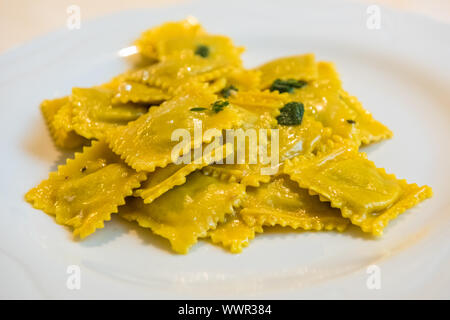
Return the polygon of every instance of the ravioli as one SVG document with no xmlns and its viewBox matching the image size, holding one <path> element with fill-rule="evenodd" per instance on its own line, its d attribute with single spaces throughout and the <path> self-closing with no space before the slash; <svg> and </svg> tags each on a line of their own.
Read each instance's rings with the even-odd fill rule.
<svg viewBox="0 0 450 320">
<path fill-rule="evenodd" d="M 213 162 L 219 157 L 221 159 L 227 157 L 229 148 L 227 144 L 223 146 L 219 146 L 201 157 L 200 161 L 195 161 L 195 152 L 191 153 L 191 163 L 187 164 L 178 164 L 172 163 L 163 168 L 158 168 L 154 171 L 147 174 L 147 179 L 139 189 L 135 190 L 134 196 L 143 198 L 146 204 L 151 203 L 155 199 L 174 187 L 175 186 L 184 184 L 186 181 L 186 177 L 191 173 L 204 167 Z M 215 152 L 221 148 L 223 149 L 220 155 Z M 206 151 L 206 145 L 204 149 Z"/>
<path fill-rule="evenodd" d="M 255 234 L 258 232 L 263 232 L 262 227 L 258 226 L 250 226 L 244 222 L 240 214 L 236 213 L 237 214 L 230 215 L 225 218 L 225 221 L 219 224 L 216 229 L 209 231 L 208 235 L 213 243 L 218 244 L 226 248 L 232 253 L 241 253 L 243 248 L 247 247 L 249 245 L 249 241 L 255 238 Z"/>
<path fill-rule="evenodd" d="M 41 110 L 50 133 L 56 146 L 65 149 L 74 149 L 86 143 L 85 139 L 74 131 L 72 125 L 72 108 L 70 102 L 70 97 L 66 96 L 66 97 L 50 100 L 44 100 L 41 104 Z"/>
<path fill-rule="evenodd" d="M 126 125 L 129 122 L 135 120 L 148 111 L 147 107 L 133 104 L 112 104 L 113 91 L 103 88 L 97 88 L 74 88 L 72 91 L 71 102 L 73 106 L 73 126 L 77 132 L 84 137 L 90 139 L 94 138 L 99 139 L 103 139 L 108 131 L 117 127 Z"/>
<path fill-rule="evenodd" d="M 342 216 L 350 219 L 353 224 L 360 226 L 363 231 L 378 236 L 382 235 L 384 229 L 390 221 L 406 210 L 414 206 L 423 200 L 432 196 L 432 189 L 427 186 L 420 187 L 415 184 L 409 184 L 404 180 L 399 180 L 393 175 L 387 174 L 384 169 L 377 168 L 367 157 L 364 153 L 358 153 L 357 149 L 344 142 L 333 144 L 329 150 L 315 155 L 300 156 L 286 162 L 284 171 L 303 188 L 308 189 L 311 194 L 318 194 L 321 200 L 330 202 L 333 207 L 341 209 Z"/>
<path fill-rule="evenodd" d="M 124 80 L 136 82 L 145 84 L 149 86 L 159 88 L 166 91 L 170 94 L 176 94 L 179 88 L 187 85 L 191 82 L 207 82 L 219 79 L 228 72 L 234 68 L 224 63 L 219 63 L 211 64 L 211 62 L 199 56 L 191 54 L 187 54 L 177 59 L 168 59 L 134 71 L 131 71 L 123 75 Z"/>
<path fill-rule="evenodd" d="M 226 215 L 233 214 L 245 193 L 245 187 L 241 184 L 224 182 L 212 177 L 206 176 L 199 172 L 194 172 L 188 176 L 186 183 L 171 190 L 159 197 L 150 204 L 146 204 L 139 198 L 130 198 L 126 206 L 120 208 L 120 216 L 130 221 L 136 221 L 140 226 L 151 229 L 154 233 L 166 238 L 170 241 L 172 248 L 175 252 L 184 254 L 188 252 L 191 246 L 195 244 L 199 238 L 206 237 L 210 229 L 215 229 L 218 223 L 224 220 Z"/>
<path fill-rule="evenodd" d="M 183 21 L 165 23 L 157 27 L 152 28 L 143 32 L 140 38 L 136 41 L 136 45 L 138 48 L 140 53 L 152 59 L 164 59 L 164 55 L 158 51 L 158 47 L 163 43 L 172 39 L 188 38 L 195 38 L 196 36 L 206 34 L 206 32 L 196 20 L 192 19 L 181 20 Z"/>
<path fill-rule="evenodd" d="M 327 140 L 331 135 L 331 130 L 328 128 L 324 128 L 320 122 L 316 121 L 314 117 L 307 114 L 303 118 L 301 125 L 295 126 L 287 126 L 275 125 L 267 122 L 259 128 L 274 128 L 278 130 L 278 153 L 276 156 L 278 163 L 278 167 L 282 167 L 285 160 L 289 159 L 301 154 L 306 154 L 315 152 L 321 148 L 321 143 Z M 204 173 L 210 175 L 229 181 L 237 181 L 245 185 L 257 187 L 262 182 L 266 183 L 270 181 L 272 174 L 276 174 L 279 170 L 278 168 L 267 173 L 263 170 L 270 166 L 259 160 L 255 163 L 248 162 L 249 156 L 249 142 L 246 145 L 246 162 L 239 165 L 235 159 L 235 164 L 226 163 L 224 164 L 213 164 L 202 169 Z M 271 155 L 271 148 L 268 144 L 268 155 Z M 275 120 L 274 115 L 271 119 Z"/>
<path fill-rule="evenodd" d="M 25 199 L 35 207 L 55 217 L 57 223 L 70 227 L 75 235 L 84 238 L 99 228 L 115 213 L 169 240 L 173 251 L 184 254 L 201 239 L 223 247 L 233 253 L 240 253 L 258 233 L 262 233 L 266 227 L 277 226 L 316 231 L 334 230 L 343 232 L 350 223 L 370 234 L 380 235 L 392 219 L 432 195 L 431 187 L 408 183 L 376 167 L 358 148 L 391 137 L 392 132 L 363 108 L 361 102 L 345 90 L 333 63 L 316 61 L 314 54 L 301 54 L 277 58 L 252 69 L 245 68 L 241 58 L 244 48 L 238 46 L 227 36 L 208 33 L 194 18 L 165 23 L 145 31 L 135 43 L 134 66 L 105 83 L 89 88 L 73 88 L 71 95 L 41 102 L 41 111 L 55 145 L 60 148 L 73 149 L 90 144 L 25 195 Z"/>
<path fill-rule="evenodd" d="M 312 54 L 306 54 L 300 55 L 278 58 L 268 62 L 257 68 L 261 73 L 260 89 L 268 89 L 276 79 L 291 79 L 309 81 L 317 79 L 318 75 L 317 65 L 315 61 L 315 56 Z"/>
<path fill-rule="evenodd" d="M 49 178 L 36 187 L 30 190 L 26 195 L 26 200 L 36 208 L 55 216 L 57 223 L 72 227 L 74 236 L 84 238 L 99 228 L 103 228 L 105 221 L 110 220 L 111 213 L 117 213 L 117 207 L 125 203 L 124 198 L 132 194 L 132 190 L 140 186 L 140 182 L 146 179 L 145 173 L 137 173 L 126 165 L 121 159 L 110 150 L 104 142 L 93 142 L 92 146 L 84 148 L 83 153 L 76 153 L 74 159 L 68 159 L 66 165 L 59 166 L 57 172 L 51 172 Z"/>
<path fill-rule="evenodd" d="M 352 96 L 345 91 L 340 89 L 340 97 L 353 111 L 354 109 L 356 115 L 352 122 L 358 125 L 360 131 L 359 136 L 360 139 L 363 144 L 368 144 L 392 137 L 393 135 L 392 131 L 379 121 L 375 120 L 371 114 L 366 110 L 363 107 L 356 97 Z"/>
<path fill-rule="evenodd" d="M 224 78 L 226 81 L 228 87 L 232 89 L 233 88 L 238 91 L 249 91 L 256 90 L 260 87 L 261 77 L 261 72 L 258 70 L 249 70 L 242 68 L 235 68 L 225 75 Z"/>
<path fill-rule="evenodd" d="M 270 180 L 270 176 L 262 173 L 261 169 L 267 167 L 267 163 L 263 163 L 258 156 L 258 150 L 264 143 L 266 148 L 269 141 L 263 142 L 259 135 L 259 129 L 271 129 L 276 128 L 277 124 L 276 117 L 280 112 L 279 110 L 284 104 L 286 97 L 277 93 L 250 91 L 248 92 L 238 92 L 229 98 L 230 102 L 244 109 L 243 114 L 246 121 L 242 126 L 241 131 L 232 132 L 236 135 L 227 135 L 226 138 L 227 143 L 235 143 L 234 153 L 230 156 L 224 164 L 214 164 L 204 168 L 203 173 L 231 181 L 238 181 L 243 184 L 248 185 L 259 185 L 260 182 L 266 182 Z M 230 158 L 234 158 L 231 164 Z M 232 138 L 234 141 L 227 141 Z M 270 149 L 267 154 L 270 155 Z"/>
<path fill-rule="evenodd" d="M 203 130 L 215 129 L 219 131 L 239 126 L 243 120 L 242 114 L 237 107 L 230 105 L 220 112 L 216 113 L 209 110 L 199 112 L 191 109 L 200 108 L 209 108 L 211 104 L 217 101 L 217 96 L 209 92 L 190 90 L 179 95 L 157 107 L 151 108 L 147 114 L 125 126 L 117 128 L 108 132 L 107 139 L 113 151 L 121 156 L 130 166 L 139 171 L 153 172 L 156 167 L 163 167 L 172 162 L 172 150 L 180 142 L 172 140 L 172 133 L 179 128 L 188 132 L 195 139 L 194 133 L 195 123 L 202 123 Z M 213 138 L 200 137 L 200 143 L 208 142 Z M 178 155 L 182 155 L 182 150 Z"/>
<path fill-rule="evenodd" d="M 343 90 L 341 82 L 333 64 L 326 62 L 318 62 L 318 79 L 308 82 L 304 87 L 294 90 L 290 95 L 292 100 L 302 102 L 316 117 L 324 126 L 332 129 L 334 133 L 340 135 L 344 138 L 352 139 L 359 143 L 369 144 L 392 136 L 392 132 L 385 126 L 373 118 L 371 114 L 363 108 L 356 98 L 351 96 Z"/>
<path fill-rule="evenodd" d="M 160 60 L 179 59 L 187 55 L 197 55 L 205 60 L 211 65 L 228 65 L 241 66 L 240 56 L 244 49 L 234 46 L 231 39 L 225 36 L 215 35 L 208 34 L 195 20 L 191 19 L 164 24 L 156 28 L 151 29 L 143 33 L 141 37 L 136 43 L 140 53 L 144 54 L 148 57 Z"/>
<path fill-rule="evenodd" d="M 152 87 L 138 82 L 128 81 L 124 81 L 117 85 L 116 90 L 112 99 L 112 103 L 118 104 L 119 103 L 125 104 L 130 102 L 135 103 L 158 104 L 165 101 L 170 99 L 173 96 L 159 88 Z"/>
<path fill-rule="evenodd" d="M 297 184 L 285 175 L 280 175 L 273 178 L 272 182 L 261 185 L 259 188 L 251 187 L 247 188 L 247 197 L 243 203 L 240 213 L 242 218 L 248 226 L 254 226 L 258 228 L 262 226 L 272 226 L 279 225 L 284 227 L 288 226 L 294 229 L 300 228 L 306 230 L 330 230 L 334 229 L 343 232 L 349 223 L 349 220 L 342 217 L 339 210 L 331 207 L 327 203 L 321 202 L 317 196 L 311 196 L 306 189 L 299 188 Z"/>
</svg>

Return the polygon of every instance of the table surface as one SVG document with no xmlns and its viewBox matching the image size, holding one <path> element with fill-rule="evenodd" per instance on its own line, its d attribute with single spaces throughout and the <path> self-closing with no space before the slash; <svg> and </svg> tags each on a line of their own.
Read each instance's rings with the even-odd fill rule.
<svg viewBox="0 0 450 320">
<path fill-rule="evenodd" d="M 67 26 L 66 25 L 68 17 L 67 9 L 73 4 L 79 6 L 81 13 L 81 21 L 101 16 L 128 9 L 143 8 L 149 8 L 170 5 L 175 5 L 193 1 L 191 0 L 129 0 L 125 1 L 121 0 L 60 0 L 0 0 L 0 53 L 50 31 Z M 349 0 L 367 3 L 368 5 L 375 4 L 379 4 L 383 6 L 388 6 L 425 15 L 443 22 L 450 23 L 450 0 Z M 249 1 L 259 1 L 257 0 L 246 0 Z"/>
</svg>

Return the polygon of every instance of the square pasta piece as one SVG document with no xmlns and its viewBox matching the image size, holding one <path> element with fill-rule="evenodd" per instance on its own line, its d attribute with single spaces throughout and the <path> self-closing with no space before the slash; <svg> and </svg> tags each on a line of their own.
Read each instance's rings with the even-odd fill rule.
<svg viewBox="0 0 450 320">
<path fill-rule="evenodd" d="M 322 142 L 328 139 L 331 135 L 331 129 L 322 127 L 324 126 L 308 113 L 304 113 L 301 124 L 290 126 L 279 125 L 271 126 L 261 126 L 257 123 L 254 127 L 258 129 L 265 128 L 274 128 L 278 130 L 278 153 L 275 149 L 278 165 L 273 167 L 282 167 L 285 160 L 299 155 L 314 152 L 319 149 Z M 237 163 L 231 164 L 227 163 L 223 164 L 213 164 L 202 169 L 205 174 L 212 175 L 230 181 L 236 181 L 248 186 L 259 186 L 261 182 L 268 183 L 271 178 L 271 174 L 264 173 L 263 169 L 271 166 L 271 164 L 264 164 L 259 160 L 255 163 L 249 163 L 249 143 L 246 143 L 246 162 L 242 164 Z M 271 137 L 268 138 L 268 156 L 272 153 L 270 141 Z M 276 122 L 276 118 L 272 114 L 272 119 Z M 263 144 L 260 140 L 259 145 Z M 272 174 L 277 172 L 275 169 Z"/>
<path fill-rule="evenodd" d="M 380 141 L 384 139 L 392 138 L 393 134 L 392 131 L 380 122 L 374 119 L 370 112 L 364 109 L 361 103 L 356 97 L 352 96 L 344 90 L 340 90 L 340 97 L 351 109 L 355 111 L 356 115 L 355 119 L 350 121 L 357 125 L 360 131 L 359 135 L 360 139 L 363 144 L 368 144 Z"/>
<path fill-rule="evenodd" d="M 65 149 L 73 149 L 87 143 L 87 140 L 75 132 L 72 126 L 72 107 L 70 103 L 70 99 L 67 95 L 66 97 L 43 101 L 40 106 L 43 116 L 52 138 L 56 146 Z"/>
<path fill-rule="evenodd" d="M 306 109 L 317 118 L 324 126 L 332 129 L 334 134 L 340 135 L 344 138 L 353 140 L 360 144 L 360 130 L 358 125 L 355 120 L 357 116 L 357 112 L 350 107 L 340 98 L 341 82 L 332 63 L 319 62 L 317 65 L 318 69 L 318 78 L 307 83 L 303 87 L 294 89 L 290 94 L 291 100 L 303 103 Z"/>
<path fill-rule="evenodd" d="M 249 70 L 242 68 L 236 68 L 231 71 L 222 77 L 225 81 L 224 87 L 222 89 L 221 95 L 225 98 L 230 97 L 233 93 L 245 91 L 251 91 L 259 89 L 260 85 L 261 77 L 261 72 L 258 70 Z"/>
<path fill-rule="evenodd" d="M 226 217 L 224 222 L 218 224 L 217 228 L 209 231 L 208 236 L 214 244 L 218 244 L 226 248 L 232 253 L 241 253 L 243 248 L 248 246 L 250 240 L 254 239 L 256 232 L 264 232 L 261 226 L 253 225 L 255 226 L 250 226 L 244 221 L 239 213 L 235 213 Z"/>
<path fill-rule="evenodd" d="M 219 63 L 229 65 L 241 66 L 241 61 L 240 56 L 244 49 L 234 46 L 232 41 L 229 37 L 218 35 L 212 35 L 207 33 L 195 19 L 187 19 L 182 21 L 166 23 L 146 31 L 141 36 L 136 42 L 139 52 L 144 55 L 161 61 L 178 58 L 188 55 L 196 55 L 204 59 L 210 64 L 215 64 Z"/>
<path fill-rule="evenodd" d="M 194 87 L 182 93 L 158 107 L 152 107 L 148 113 L 127 125 L 108 132 L 107 139 L 113 151 L 121 156 L 130 166 L 139 171 L 153 172 L 156 167 L 164 167 L 172 162 L 172 153 L 175 147 L 180 144 L 179 140 L 172 140 L 172 136 L 175 130 L 184 130 L 191 142 L 191 148 L 200 144 L 209 142 L 214 138 L 203 136 L 203 133 L 210 129 L 220 133 L 223 129 L 231 129 L 237 127 L 243 122 L 241 109 L 230 104 L 226 106 L 220 111 L 216 112 L 212 110 L 211 105 L 217 101 L 217 96 L 208 91 L 198 90 Z M 195 136 L 194 131 L 196 127 L 202 129 L 201 135 Z M 185 150 L 180 150 L 176 156 L 186 154 Z"/>
<path fill-rule="evenodd" d="M 218 79 L 224 76 L 235 67 L 219 62 L 214 62 L 196 55 L 186 54 L 177 59 L 168 59 L 137 70 L 127 72 L 120 76 L 126 81 L 131 81 L 141 83 L 153 87 L 159 88 L 174 96 L 179 90 L 179 88 L 187 85 L 191 82 L 210 82 Z"/>
<path fill-rule="evenodd" d="M 114 94 L 112 99 L 112 103 L 117 104 L 138 103 L 142 103 L 154 105 L 157 105 L 165 101 L 170 99 L 172 95 L 162 89 L 154 87 L 141 83 L 133 81 L 121 81 L 120 77 L 119 75 L 118 79 L 113 79 L 112 83 L 105 85 L 109 87 L 113 87 L 114 91 Z M 118 82 L 117 84 L 113 82 Z"/>
<path fill-rule="evenodd" d="M 125 203 L 124 198 L 132 194 L 132 190 L 140 186 L 140 182 L 146 179 L 145 173 L 137 173 L 129 167 L 116 155 L 109 149 L 106 143 L 98 141 L 93 141 L 91 146 L 85 147 L 82 153 L 76 153 L 74 159 L 68 159 L 66 165 L 58 166 L 58 171 L 50 173 L 49 179 L 42 181 L 39 185 L 28 192 L 25 197 L 35 208 L 40 209 L 49 214 L 55 215 L 57 223 L 73 227 L 73 235 L 84 238 L 99 228 L 103 228 L 105 221 L 110 220 L 111 213 L 117 213 L 117 207 Z"/>
<path fill-rule="evenodd" d="M 158 47 L 162 47 L 160 44 L 172 39 L 178 39 L 182 38 L 189 39 L 193 39 L 198 36 L 206 34 L 206 32 L 195 19 L 186 19 L 180 21 L 172 22 L 168 22 L 156 27 L 150 29 L 143 32 L 140 37 L 135 43 L 140 53 L 149 58 L 160 60 L 166 57 L 158 52 Z"/>
<path fill-rule="evenodd" d="M 113 103 L 112 100 L 114 95 L 114 91 L 110 89 L 102 87 L 95 87 L 93 88 L 73 88 L 71 98 L 71 102 L 73 106 L 73 126 L 77 133 L 89 139 L 95 138 L 98 139 L 103 139 L 107 131 L 116 127 L 125 125 L 129 122 L 135 120 L 139 117 L 147 112 L 148 108 L 144 106 L 130 103 Z"/>
<path fill-rule="evenodd" d="M 127 204 L 119 209 L 120 216 L 130 221 L 136 221 L 142 227 L 149 228 L 155 233 L 169 240 L 174 251 L 183 254 L 187 253 L 191 246 L 195 244 L 199 238 L 207 237 L 209 230 L 215 229 L 218 223 L 224 221 L 226 214 L 234 214 L 234 208 L 238 206 L 245 193 L 245 186 L 235 183 L 228 183 L 212 177 L 206 176 L 198 171 L 189 175 L 185 184 L 176 187 L 159 197 L 149 204 L 145 204 L 141 198 L 132 197 L 127 200 Z"/>
<path fill-rule="evenodd" d="M 427 198 L 432 197 L 432 189 L 427 186 L 420 187 L 416 184 L 409 184 L 404 180 L 397 179 L 394 175 L 386 173 L 384 169 L 377 168 L 373 162 L 369 161 L 364 153 L 358 153 L 357 148 L 346 143 L 335 143 L 330 140 L 330 149 L 315 155 L 300 156 L 285 163 L 284 171 L 303 188 L 309 189 L 310 193 L 319 195 L 322 201 L 330 201 L 332 207 L 341 209 L 342 216 L 350 219 L 353 224 L 360 226 L 363 231 L 378 236 L 382 235 L 383 230 L 392 219 Z"/>
<path fill-rule="evenodd" d="M 263 184 L 259 187 L 247 187 L 247 195 L 242 204 L 240 215 L 247 225 L 259 228 L 263 226 L 272 226 L 279 225 L 284 227 L 288 226 L 294 229 L 300 228 L 306 230 L 331 230 L 335 229 L 341 232 L 348 226 L 349 220 L 342 217 L 339 210 L 331 207 L 326 203 L 320 201 L 319 197 L 310 195 L 307 190 L 299 188 L 296 182 L 292 181 L 287 175 L 278 175 L 272 179 L 269 183 Z"/>
<path fill-rule="evenodd" d="M 309 81 L 317 79 L 318 73 L 314 54 L 306 54 L 302 55 L 297 55 L 275 59 L 264 64 L 255 69 L 261 72 L 260 89 L 268 89 L 277 79 L 290 80 L 296 80 Z"/>
<path fill-rule="evenodd" d="M 246 121 L 243 125 L 240 131 L 235 131 L 236 137 L 227 135 L 227 139 L 231 138 L 236 140 L 234 151 L 227 160 L 225 164 L 214 164 L 204 168 L 204 173 L 210 175 L 231 181 L 238 181 L 243 184 L 248 185 L 259 185 L 259 182 L 269 180 L 271 176 L 261 174 L 261 168 L 266 167 L 268 164 L 263 164 L 257 159 L 250 160 L 250 154 L 257 157 L 258 146 L 264 144 L 259 137 L 259 129 L 274 129 L 277 125 L 276 117 L 280 114 L 280 110 L 286 102 L 286 97 L 277 93 L 254 91 L 244 91 L 238 92 L 229 97 L 229 101 L 234 105 L 241 107 Z M 245 143 L 242 149 L 238 150 L 240 143 Z M 238 156 L 242 157 L 238 163 Z M 232 159 L 234 163 L 230 163 Z"/>
<path fill-rule="evenodd" d="M 240 253 L 244 247 L 248 246 L 250 240 L 254 239 L 255 235 L 263 232 L 263 226 L 273 226 L 278 225 L 295 229 L 300 228 L 306 230 L 331 230 L 335 229 L 341 232 L 348 226 L 349 220 L 342 217 L 339 210 L 331 207 L 327 203 L 321 202 L 317 196 L 311 196 L 307 190 L 299 188 L 297 184 L 285 175 L 274 176 L 269 183 L 264 183 L 257 187 L 247 187 L 246 196 L 242 202 L 241 209 L 238 213 L 227 217 L 224 222 L 218 225 L 216 229 L 209 232 L 209 236 L 213 243 L 219 244 L 228 249 L 233 253 Z"/>
<path fill-rule="evenodd" d="M 213 162 L 221 159 L 229 154 L 228 152 L 231 148 L 226 144 L 223 146 L 219 146 L 210 152 L 206 152 L 206 147 L 203 146 L 204 153 L 199 159 L 195 159 L 195 152 L 191 152 L 191 163 L 185 164 L 184 163 L 178 164 L 172 163 L 163 168 L 156 168 L 156 170 L 147 174 L 147 178 L 140 188 L 134 191 L 134 196 L 142 198 L 147 205 L 160 196 L 174 187 L 178 185 L 183 185 L 186 181 L 186 177 L 193 172 L 206 166 Z M 224 149 L 219 154 L 215 151 L 220 149 Z"/>
<path fill-rule="evenodd" d="M 315 114 L 317 120 L 322 122 L 324 126 L 331 128 L 335 134 L 341 135 L 343 138 L 352 139 L 358 143 L 368 144 L 373 142 L 392 137 L 392 133 L 388 128 L 378 121 L 374 119 L 370 113 L 364 109 L 357 99 L 351 96 L 342 89 L 342 85 L 337 72 L 333 64 L 326 62 L 318 62 L 318 79 L 314 81 L 309 82 L 301 88 L 295 89 L 290 95 L 292 100 L 301 102 Z"/>
</svg>

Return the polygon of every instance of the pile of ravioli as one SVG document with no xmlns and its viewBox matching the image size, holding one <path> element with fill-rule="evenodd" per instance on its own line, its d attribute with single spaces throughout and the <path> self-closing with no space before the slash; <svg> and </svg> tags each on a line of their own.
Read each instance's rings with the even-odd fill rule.
<svg viewBox="0 0 450 320">
<path fill-rule="evenodd" d="M 85 238 L 100 228 L 115 214 L 169 240 L 171 247 L 175 252 L 185 254 L 201 238 L 239 254 L 256 235 L 275 225 L 293 229 L 343 232 L 351 223 L 370 235 L 380 236 L 390 220 L 432 195 L 431 187 L 410 184 L 375 166 L 359 148 L 392 136 L 392 132 L 364 109 L 359 101 L 343 89 L 334 65 L 328 62 L 316 61 L 313 53 L 279 58 L 253 69 L 244 68 L 241 59 L 243 48 L 235 46 L 229 37 L 207 33 L 196 21 L 190 19 L 164 24 L 144 32 L 135 44 L 141 61 L 134 68 L 113 78 L 110 82 L 91 88 L 73 88 L 71 95 L 41 102 L 41 110 L 56 147 L 77 151 L 73 157 L 26 195 L 26 200 L 35 207 L 55 217 L 57 223 L 70 227 L 76 237 Z M 187 164 L 174 162 L 170 154 L 178 141 L 172 141 L 172 133 L 178 129 L 186 129 L 194 136 L 194 122 L 201 120 L 203 132 L 210 129 L 222 132 L 228 129 L 279 129 L 279 166 L 276 174 L 264 175 L 261 170 L 268 165 L 261 162 L 253 163 L 228 164 L 205 157 Z M 212 139 L 205 135 L 193 143 L 190 150 L 182 150 L 180 155 L 190 155 L 195 145 L 207 145 Z"/>
</svg>

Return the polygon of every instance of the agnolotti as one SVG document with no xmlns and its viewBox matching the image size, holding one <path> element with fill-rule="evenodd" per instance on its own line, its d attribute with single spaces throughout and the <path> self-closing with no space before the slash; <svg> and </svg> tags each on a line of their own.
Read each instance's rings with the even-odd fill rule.
<svg viewBox="0 0 450 320">
<path fill-rule="evenodd" d="M 120 216 L 130 221 L 135 221 L 142 227 L 149 228 L 155 233 L 169 240 L 173 250 L 179 253 L 187 253 L 191 246 L 195 244 L 199 239 L 207 236 L 209 230 L 215 229 L 219 222 L 223 222 L 226 216 L 234 213 L 245 193 L 245 187 L 237 183 L 229 183 L 213 177 L 206 176 L 197 171 L 188 176 L 185 184 L 176 187 L 159 197 L 150 204 L 145 204 L 141 198 L 130 198 L 126 205 L 120 209 Z"/>
<path fill-rule="evenodd" d="M 239 108 L 232 105 L 227 105 L 217 112 L 211 109 L 213 104 L 218 101 L 218 97 L 207 91 L 198 91 L 194 89 L 182 93 L 158 107 L 151 107 L 148 113 L 127 125 L 108 132 L 107 139 L 113 151 L 120 155 L 128 164 L 137 170 L 152 172 L 157 167 L 163 167 L 172 162 L 172 152 L 184 137 L 173 139 L 172 135 L 178 128 L 193 138 L 191 142 L 193 147 L 197 135 L 194 131 L 197 124 L 201 123 L 201 128 L 205 133 L 211 129 L 221 132 L 222 130 L 237 127 L 243 122 L 242 113 Z M 200 133 L 200 143 L 210 142 L 214 137 L 206 137 Z M 187 150 L 179 149 L 179 155 L 189 152 L 191 148 Z"/>
<path fill-rule="evenodd" d="M 343 217 L 349 218 L 353 224 L 360 226 L 363 231 L 379 236 L 390 221 L 405 211 L 432 195 L 432 189 L 427 186 L 420 187 L 415 184 L 409 184 L 404 180 L 399 180 L 393 175 L 386 173 L 384 169 L 377 168 L 373 162 L 369 161 L 364 153 L 359 153 L 354 145 L 343 142 L 330 141 L 329 149 L 316 155 L 300 156 L 289 161 L 285 164 L 284 171 L 303 188 L 308 189 L 310 193 L 319 195 L 322 201 L 329 201 L 332 207 L 340 209 Z"/>
<path fill-rule="evenodd" d="M 36 208 L 56 217 L 56 222 L 73 228 L 73 235 L 84 238 L 99 228 L 103 228 L 105 221 L 110 220 L 111 214 L 117 212 L 117 207 L 125 203 L 124 198 L 132 194 L 132 190 L 139 187 L 141 182 L 146 178 L 145 173 L 137 173 L 123 162 L 119 157 L 112 152 L 104 142 L 94 141 L 90 147 L 85 147 L 82 153 L 76 153 L 74 159 L 68 159 L 66 165 L 59 166 L 57 172 L 52 172 L 48 179 L 29 191 L 26 195 L 26 200 Z"/>
</svg>

